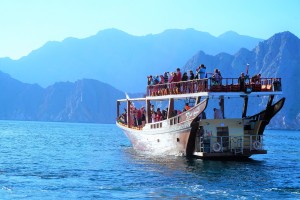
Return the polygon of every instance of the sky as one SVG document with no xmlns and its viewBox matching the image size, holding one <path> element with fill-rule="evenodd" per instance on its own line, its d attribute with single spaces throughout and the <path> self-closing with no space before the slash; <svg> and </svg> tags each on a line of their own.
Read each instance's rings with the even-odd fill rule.
<svg viewBox="0 0 300 200">
<path fill-rule="evenodd" d="M 0 0 L 0 58 L 7 57 L 14 59 L 18 59 L 29 54 L 31 51 L 39 48 L 49 41 L 62 41 L 67 37 L 84 38 L 97 34 L 99 31 L 111 28 L 115 28 L 136 36 L 141 36 L 151 34 L 157 34 L 169 29 L 181 29 L 192 28 L 200 31 L 207 32 L 214 36 L 218 36 L 227 31 L 234 31 L 240 34 L 263 39 L 268 39 L 276 33 L 287 31 L 293 32 L 300 39 L 300 0 L 53 0 L 49 1 L 35 0 Z"/>
</svg>

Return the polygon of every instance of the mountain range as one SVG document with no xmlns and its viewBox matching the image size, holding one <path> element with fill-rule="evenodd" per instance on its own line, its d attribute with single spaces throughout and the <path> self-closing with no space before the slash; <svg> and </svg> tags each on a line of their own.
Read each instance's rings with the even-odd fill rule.
<svg viewBox="0 0 300 200">
<path fill-rule="evenodd" d="M 186 62 L 193 55 L 200 50 L 212 55 L 224 52 L 232 54 L 242 48 L 253 49 L 262 39 L 254 38 L 247 36 L 243 36 L 231 31 L 223 34 L 218 37 L 214 37 L 208 33 L 197 31 L 193 29 L 179 30 L 178 29 L 168 30 L 160 34 L 141 36 L 133 36 L 116 29 L 108 29 L 99 32 L 95 35 L 84 39 L 68 38 L 61 42 L 48 42 L 43 46 L 18 60 L 12 60 L 8 58 L 4 58 L 0 59 L 0 70 L 23 82 L 30 83 L 36 83 L 44 87 L 46 87 L 60 81 L 73 81 L 86 78 L 98 80 L 109 84 L 123 91 L 132 92 L 144 92 L 148 74 L 156 75 L 161 74 L 165 71 L 173 71 L 178 67 L 183 66 Z"/>
<path fill-rule="evenodd" d="M 0 111 L 0 119 L 5 120 L 21 120 L 70 122 L 108 123 L 113 123 L 116 117 L 116 100 L 118 99 L 125 98 L 125 94 L 109 85 L 95 80 L 87 79 L 79 80 L 73 83 L 69 82 L 59 82 L 45 88 L 35 84 L 24 83 L 12 78 L 7 74 L 0 72 L 0 91 L 2 91 L 2 95 L 0 97 L 1 106 Z"/>
<path fill-rule="evenodd" d="M 267 40 L 260 42 L 252 51 L 242 48 L 233 55 L 225 53 L 221 53 L 214 56 L 208 55 L 201 51 L 196 54 L 187 62 L 183 68 L 184 72 L 191 69 L 194 70 L 200 63 L 204 63 L 208 66 L 216 66 L 221 70 L 223 77 L 239 77 L 240 73 L 246 71 L 246 65 L 250 63 L 249 72 L 250 76 L 260 73 L 263 79 L 269 77 L 282 78 L 282 82 L 283 94 L 286 98 L 285 106 L 283 108 L 274 118 L 271 125 L 274 128 L 300 129 L 300 106 L 298 102 L 300 101 L 300 96 L 297 92 L 300 85 L 300 81 L 298 75 L 300 72 L 300 42 L 299 38 L 289 32 L 284 32 L 276 34 Z M 257 104 L 257 109 L 262 110 L 266 103 L 267 99 L 262 98 Z M 208 67 L 208 71 L 212 72 L 215 68 Z"/>
<path fill-rule="evenodd" d="M 203 62 L 207 67 L 207 71 L 212 72 L 216 67 L 221 70 L 223 77 L 238 77 L 241 72 L 245 71 L 246 64 L 250 64 L 249 75 L 261 73 L 263 77 L 282 77 L 283 95 L 287 99 L 284 107 L 271 122 L 269 128 L 290 129 L 300 129 L 300 108 L 298 104 L 300 97 L 296 92 L 299 85 L 298 75 L 300 70 L 300 40 L 296 36 L 289 32 L 278 33 L 266 40 L 252 38 L 229 32 L 215 38 L 207 33 L 198 32 L 192 29 L 184 30 L 170 30 L 158 35 L 150 35 L 142 37 L 132 36 L 114 29 L 100 32 L 95 36 L 81 40 L 70 38 L 60 42 L 50 42 L 41 48 L 18 60 L 12 60 L 8 58 L 0 58 L 0 69 L 13 77 L 3 73 L 0 74 L 0 88 L 3 94 L 0 98 L 0 119 L 84 122 L 114 123 L 115 115 L 116 99 L 124 98 L 124 92 L 136 92 L 145 90 L 147 74 L 154 74 L 174 70 L 179 66 L 183 71 L 194 70 Z M 181 38 L 179 33 L 187 33 L 185 32 L 203 35 L 214 38 L 217 42 L 212 44 L 210 50 L 205 48 L 210 40 L 199 42 L 192 41 L 187 45 L 187 36 Z M 262 110 L 268 100 L 260 97 L 255 103 L 258 110 Z M 111 43 L 106 51 L 101 44 Z M 247 46 L 245 41 L 250 41 L 251 45 Z M 228 47 L 226 43 L 235 45 Z M 231 105 L 234 111 L 235 104 Z M 171 37 L 172 33 L 177 37 Z M 145 38 L 150 39 L 145 42 Z M 221 39 L 225 43 L 220 43 Z"/>
</svg>

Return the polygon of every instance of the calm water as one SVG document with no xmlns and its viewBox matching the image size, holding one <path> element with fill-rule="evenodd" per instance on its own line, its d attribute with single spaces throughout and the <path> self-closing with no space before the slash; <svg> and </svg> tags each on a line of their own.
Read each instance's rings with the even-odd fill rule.
<svg viewBox="0 0 300 200">
<path fill-rule="evenodd" d="M 265 143 L 269 154 L 253 156 L 251 160 L 242 162 L 232 161 L 214 161 L 190 160 L 180 157 L 171 157 L 151 158 L 135 153 L 123 133 L 113 125 L 81 124 L 26 122 L 0 121 L 0 132 L 1 136 L 0 143 L 0 199 L 152 199 L 248 199 L 300 199 L 300 132 L 290 131 L 265 131 Z"/>
</svg>

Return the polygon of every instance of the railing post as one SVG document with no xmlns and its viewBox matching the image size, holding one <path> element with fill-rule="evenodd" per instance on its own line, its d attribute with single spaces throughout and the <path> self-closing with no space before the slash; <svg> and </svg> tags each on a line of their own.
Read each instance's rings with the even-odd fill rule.
<svg viewBox="0 0 300 200">
<path fill-rule="evenodd" d="M 223 136 L 221 136 L 221 152 L 223 152 Z"/>
</svg>

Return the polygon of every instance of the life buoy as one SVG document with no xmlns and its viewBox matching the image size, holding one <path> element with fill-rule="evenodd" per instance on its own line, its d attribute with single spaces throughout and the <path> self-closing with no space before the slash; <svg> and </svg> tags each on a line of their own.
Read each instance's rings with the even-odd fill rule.
<svg viewBox="0 0 300 200">
<path fill-rule="evenodd" d="M 260 150 L 262 147 L 261 143 L 258 141 L 254 141 L 252 144 L 254 150 Z"/>
<path fill-rule="evenodd" d="M 221 150 L 221 144 L 217 142 L 213 144 L 213 151 L 216 152 L 220 152 Z"/>
</svg>

